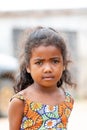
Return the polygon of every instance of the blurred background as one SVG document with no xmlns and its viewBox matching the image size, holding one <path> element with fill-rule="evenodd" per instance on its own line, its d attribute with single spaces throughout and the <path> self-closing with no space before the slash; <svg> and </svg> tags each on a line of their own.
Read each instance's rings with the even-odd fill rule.
<svg viewBox="0 0 87 130">
<path fill-rule="evenodd" d="M 5 130 L 3 129 L 8 129 L 8 117 L 7 119 L 8 104 L 10 99 L 14 93 L 13 90 L 14 80 L 14 76 L 17 70 L 18 66 L 18 58 L 17 58 L 19 43 L 19 39 L 22 39 L 21 35 L 23 31 L 27 28 L 33 28 L 31 27 L 41 26 L 52 27 L 56 29 L 61 32 L 61 33 L 65 39 L 67 44 L 68 44 L 70 51 L 70 56 L 72 55 L 73 64 L 72 68 L 73 76 L 76 78 L 74 79 L 77 83 L 77 88 L 73 90 L 72 91 L 75 101 L 74 109 L 71 115 L 68 130 L 73 130 L 80 129 L 78 130 L 87 129 L 86 123 L 86 119 L 82 119 L 87 117 L 87 1 L 85 0 L 75 0 L 77 1 L 69 0 L 43 0 L 45 1 L 37 0 L 38 1 L 31 0 L 33 1 L 25 0 L 21 1 L 21 0 L 17 1 L 17 0 L 13 1 L 9 0 L 5 1 L 6 0 L 0 1 L 0 129 Z"/>
</svg>

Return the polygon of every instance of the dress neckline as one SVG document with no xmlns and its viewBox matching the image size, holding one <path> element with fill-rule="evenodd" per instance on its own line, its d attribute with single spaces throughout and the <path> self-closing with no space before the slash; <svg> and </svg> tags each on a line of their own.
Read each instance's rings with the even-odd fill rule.
<svg viewBox="0 0 87 130">
<path fill-rule="evenodd" d="M 27 97 L 25 97 L 21 94 L 18 94 L 18 95 L 20 98 L 21 99 L 27 102 L 32 103 L 43 106 L 49 106 L 58 107 L 59 105 L 66 104 L 64 103 L 68 101 L 68 98 L 66 97 L 70 97 L 67 95 L 69 95 L 67 91 L 66 93 L 64 90 L 65 97 L 64 101 L 63 101 L 59 103 L 54 105 L 42 103 L 37 101 L 32 100 Z"/>
</svg>

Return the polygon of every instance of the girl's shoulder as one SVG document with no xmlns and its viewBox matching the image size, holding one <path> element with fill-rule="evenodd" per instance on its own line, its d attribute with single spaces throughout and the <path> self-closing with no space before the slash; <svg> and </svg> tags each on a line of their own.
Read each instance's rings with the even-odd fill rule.
<svg viewBox="0 0 87 130">
<path fill-rule="evenodd" d="M 65 101 L 64 102 L 65 104 L 69 104 L 69 105 L 73 106 L 74 102 L 74 98 L 72 92 L 69 90 L 62 87 L 61 89 L 62 89 L 65 95 Z"/>
<path fill-rule="evenodd" d="M 73 100 L 74 100 L 74 99 L 73 95 L 71 91 L 62 87 L 61 88 L 65 95 L 65 97 L 67 97 Z"/>
<path fill-rule="evenodd" d="M 25 100 L 23 95 L 19 93 L 18 94 L 14 94 L 10 100 L 9 106 L 11 107 L 9 108 L 16 109 L 17 108 L 18 109 L 22 108 L 21 109 L 23 108 L 25 103 L 24 102 Z M 19 106 L 20 106 L 20 107 L 19 108 Z"/>
<path fill-rule="evenodd" d="M 18 99 L 24 101 L 25 101 L 25 98 L 23 94 L 18 93 L 19 94 L 12 95 L 14 96 L 10 99 L 10 103 L 13 99 Z"/>
<path fill-rule="evenodd" d="M 26 92 L 27 94 L 26 89 L 25 89 L 21 91 L 16 94 L 14 94 L 10 100 L 11 101 L 14 99 L 18 99 L 22 101 L 25 101 L 26 99 Z"/>
<path fill-rule="evenodd" d="M 66 94 L 65 101 L 66 102 L 64 102 L 67 107 L 72 110 L 74 103 L 74 99 L 71 93 L 67 91 L 65 91 L 65 96 Z"/>
<path fill-rule="evenodd" d="M 8 108 L 8 113 L 13 116 L 17 115 L 15 114 L 17 113 L 20 118 L 20 114 L 21 116 L 24 112 L 25 101 L 24 96 L 18 93 L 18 94 L 13 95 L 13 96 L 10 100 Z"/>
</svg>

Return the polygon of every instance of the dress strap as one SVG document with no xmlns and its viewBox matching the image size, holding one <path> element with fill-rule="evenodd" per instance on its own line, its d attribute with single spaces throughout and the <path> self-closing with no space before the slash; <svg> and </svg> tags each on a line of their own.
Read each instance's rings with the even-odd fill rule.
<svg viewBox="0 0 87 130">
<path fill-rule="evenodd" d="M 21 94 L 17 94 L 13 96 L 10 100 L 11 101 L 15 98 L 19 99 L 23 101 L 25 101 L 25 99 L 23 95 Z"/>
<path fill-rule="evenodd" d="M 66 96 L 65 103 L 68 108 L 72 110 L 74 103 L 74 99 L 71 95 L 70 93 L 66 92 Z"/>
</svg>

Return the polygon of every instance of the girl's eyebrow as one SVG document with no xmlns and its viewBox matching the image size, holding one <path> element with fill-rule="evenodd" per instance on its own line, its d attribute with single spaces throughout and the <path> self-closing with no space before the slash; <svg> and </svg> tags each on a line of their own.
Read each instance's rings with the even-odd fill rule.
<svg viewBox="0 0 87 130">
<path fill-rule="evenodd" d="M 41 60 L 44 60 L 44 58 L 40 57 L 38 57 L 36 58 L 32 59 L 35 61 Z M 61 57 L 59 56 L 55 56 L 53 57 L 49 58 L 51 59 L 61 59 Z"/>
<path fill-rule="evenodd" d="M 41 60 L 44 60 L 44 58 L 38 57 L 33 59 L 35 61 Z"/>
<path fill-rule="evenodd" d="M 55 56 L 51 58 L 49 59 L 60 59 L 62 57 L 58 56 Z"/>
</svg>

